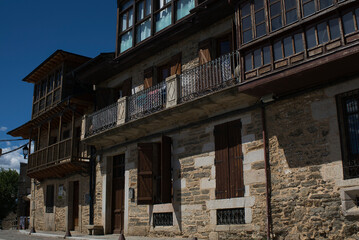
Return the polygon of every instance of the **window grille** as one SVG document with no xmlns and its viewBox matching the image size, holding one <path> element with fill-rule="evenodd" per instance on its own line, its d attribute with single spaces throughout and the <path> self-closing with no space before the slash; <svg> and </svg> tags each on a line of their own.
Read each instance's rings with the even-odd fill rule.
<svg viewBox="0 0 359 240">
<path fill-rule="evenodd" d="M 153 213 L 153 225 L 154 227 L 159 226 L 173 226 L 173 214 L 172 212 L 170 213 Z"/>
<path fill-rule="evenodd" d="M 245 224 L 245 213 L 244 208 L 238 208 L 236 209 L 223 209 L 217 210 L 217 225 L 221 225 L 240 224 Z"/>
</svg>

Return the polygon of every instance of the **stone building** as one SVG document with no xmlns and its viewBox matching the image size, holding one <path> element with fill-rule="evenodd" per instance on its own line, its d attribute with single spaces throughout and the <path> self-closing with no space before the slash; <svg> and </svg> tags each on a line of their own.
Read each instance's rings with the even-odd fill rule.
<svg viewBox="0 0 359 240">
<path fill-rule="evenodd" d="M 30 215 L 30 202 L 29 195 L 31 198 L 31 180 L 27 175 L 27 163 L 20 162 L 20 169 L 18 185 L 17 210 L 17 217 L 18 221 L 19 229 L 23 228 L 28 228 L 28 218 Z"/>
<path fill-rule="evenodd" d="M 90 182 L 94 189 L 88 210 L 93 216 L 93 225 L 103 229 L 105 234 L 120 233 L 127 235 L 196 237 L 203 239 L 347 239 L 358 237 L 359 151 L 359 3 L 353 0 L 255 0 L 251 1 L 179 0 L 118 1 L 117 47 L 113 60 L 102 54 L 72 72 L 77 82 L 92 85 L 92 106 L 83 109 L 81 127 L 81 142 L 92 148 L 90 160 L 93 172 Z M 59 181 L 66 178 L 54 178 L 48 181 Z M 40 185 L 35 193 L 42 194 Z"/>
</svg>

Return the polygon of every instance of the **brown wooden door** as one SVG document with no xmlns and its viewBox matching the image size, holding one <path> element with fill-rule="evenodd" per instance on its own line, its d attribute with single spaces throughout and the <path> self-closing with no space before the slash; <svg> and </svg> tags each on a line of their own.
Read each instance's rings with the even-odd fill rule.
<svg viewBox="0 0 359 240">
<path fill-rule="evenodd" d="M 124 183 L 125 161 L 125 156 L 123 153 L 122 155 L 118 155 L 113 157 L 113 168 L 112 201 L 112 231 L 116 234 L 123 233 L 124 225 Z"/>
<path fill-rule="evenodd" d="M 74 231 L 79 225 L 79 182 L 77 181 L 74 182 L 73 191 L 73 215 Z"/>
</svg>

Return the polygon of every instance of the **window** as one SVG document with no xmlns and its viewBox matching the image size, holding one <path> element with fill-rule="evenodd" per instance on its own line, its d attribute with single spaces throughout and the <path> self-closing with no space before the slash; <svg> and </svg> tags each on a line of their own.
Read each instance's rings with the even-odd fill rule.
<svg viewBox="0 0 359 240">
<path fill-rule="evenodd" d="M 340 34 L 339 23 L 338 18 L 335 18 L 328 21 L 323 22 L 317 25 L 306 30 L 306 35 L 307 45 L 308 49 L 314 48 L 318 45 L 324 44 L 332 40 L 334 40 L 340 38 Z"/>
<path fill-rule="evenodd" d="M 355 178 L 359 178 L 359 88 L 357 90 L 342 94 L 337 97 L 337 102 L 340 127 L 342 150 L 343 170 L 345 179 Z"/>
<path fill-rule="evenodd" d="M 329 7 L 333 5 L 334 4 L 334 0 L 301 0 L 302 2 L 303 17 L 306 17 L 311 15 L 315 13 L 316 11 L 324 9 Z"/>
<path fill-rule="evenodd" d="M 121 11 L 120 16 L 120 28 L 121 32 L 120 39 L 120 52 L 123 52 L 132 47 L 133 43 L 133 32 L 132 28 L 133 24 L 133 8 L 134 0 L 131 0 L 126 2 L 121 6 L 120 11 Z"/>
<path fill-rule="evenodd" d="M 143 0 L 137 3 L 136 32 L 136 43 L 138 43 L 144 40 L 149 37 L 150 37 L 151 33 L 151 0 Z"/>
<path fill-rule="evenodd" d="M 222 225 L 241 224 L 245 224 L 245 213 L 244 208 L 238 208 L 236 209 L 218 209 L 217 212 L 217 225 Z"/>
<path fill-rule="evenodd" d="M 153 225 L 154 227 L 159 226 L 173 226 L 173 213 L 171 212 L 169 213 L 153 213 Z"/>
<path fill-rule="evenodd" d="M 137 204 L 170 203 L 172 200 L 171 155 L 171 138 L 162 135 L 162 139 L 160 143 L 138 143 L 138 195 Z"/>
<path fill-rule="evenodd" d="M 178 0 L 176 3 L 176 20 L 178 20 L 184 17 L 190 13 L 190 10 L 194 8 L 195 6 L 195 1 L 193 0 Z"/>
<path fill-rule="evenodd" d="M 271 57 L 270 50 L 269 46 L 265 46 L 260 48 L 246 54 L 245 57 L 245 70 L 246 72 L 260 67 L 271 63 Z"/>
<path fill-rule="evenodd" d="M 243 169 L 241 146 L 241 121 L 236 119 L 235 121 L 229 122 L 215 126 L 214 130 L 215 144 L 215 156 L 216 178 L 216 198 L 219 199 L 242 197 L 244 196 Z"/>
<path fill-rule="evenodd" d="M 46 213 L 53 213 L 54 209 L 54 185 L 47 185 L 46 192 Z"/>
<path fill-rule="evenodd" d="M 359 8 L 358 8 L 353 11 L 351 11 L 342 16 L 342 20 L 344 29 L 344 34 L 346 35 L 354 32 L 359 30 Z"/>
</svg>

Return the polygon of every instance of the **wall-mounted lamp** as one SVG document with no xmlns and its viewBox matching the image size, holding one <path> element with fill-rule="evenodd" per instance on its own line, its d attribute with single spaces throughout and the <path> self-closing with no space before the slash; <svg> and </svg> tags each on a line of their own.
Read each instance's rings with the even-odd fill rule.
<svg viewBox="0 0 359 240">
<path fill-rule="evenodd" d="M 29 151 L 28 147 L 27 146 L 26 144 L 23 149 L 24 160 L 25 159 L 26 159 L 28 155 Z"/>
<path fill-rule="evenodd" d="M 135 198 L 135 193 L 134 188 L 129 188 L 129 200 L 130 198 L 131 202 L 134 202 Z"/>
</svg>

